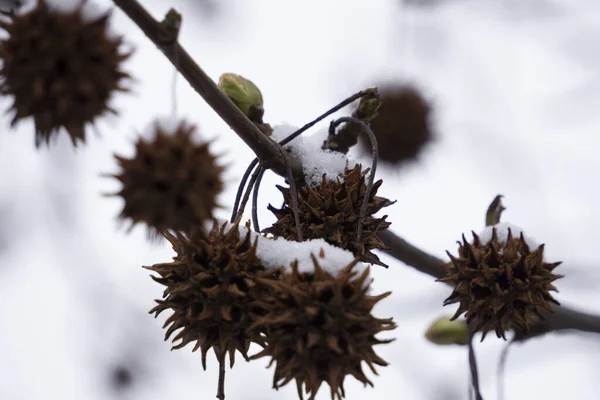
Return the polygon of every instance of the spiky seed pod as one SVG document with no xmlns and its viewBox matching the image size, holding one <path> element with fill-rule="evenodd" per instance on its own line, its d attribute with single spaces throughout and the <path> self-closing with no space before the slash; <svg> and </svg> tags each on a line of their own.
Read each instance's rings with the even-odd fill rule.
<svg viewBox="0 0 600 400">
<path fill-rule="evenodd" d="M 513 238 L 509 227 L 507 241 L 500 241 L 494 227 L 491 241 L 483 244 L 475 233 L 473 243 L 468 243 L 463 234 L 463 242 L 459 244 L 458 258 L 447 252 L 452 262 L 446 264 L 447 274 L 438 280 L 456 285 L 453 292 L 445 301 L 444 305 L 459 303 L 459 307 L 452 319 L 456 318 L 463 313 L 474 331 L 482 331 L 482 341 L 488 332 L 493 330 L 498 337 L 506 338 L 504 333 L 513 328 L 519 333 L 525 333 L 533 323 L 544 318 L 539 312 L 540 308 L 553 312 L 552 304 L 559 305 L 549 292 L 558 290 L 551 282 L 563 277 L 552 272 L 561 262 L 546 263 L 543 256 L 544 244 L 531 251 L 521 231 L 520 238 Z"/>
<path fill-rule="evenodd" d="M 83 1 L 75 10 L 68 12 L 56 10 L 49 6 L 45 0 L 40 0 L 35 8 L 25 14 L 13 16 L 10 22 L 0 22 L 0 27 L 7 31 L 8 37 L 0 41 L 0 58 L 2 62 L 0 69 L 0 94 L 15 96 L 11 109 L 14 113 L 11 125 L 15 125 L 21 118 L 34 117 L 36 147 L 43 142 L 49 143 L 51 137 L 57 134 L 60 128 L 65 128 L 75 146 L 78 140 L 85 142 L 85 125 L 91 123 L 106 112 L 117 113 L 107 104 L 114 91 L 127 91 L 120 83 L 130 76 L 120 69 L 121 63 L 131 55 L 120 51 L 123 38 L 107 35 L 108 13 L 90 21 L 82 13 Z"/>
<path fill-rule="evenodd" d="M 210 220 L 217 205 L 217 197 L 224 187 L 221 178 L 224 167 L 217 164 L 215 156 L 210 152 L 209 143 L 196 143 L 193 138 L 196 127 L 181 121 L 175 132 L 166 132 L 159 122 L 154 125 L 154 137 L 147 141 L 140 137 L 136 144 L 136 155 L 131 159 L 115 156 L 122 169 L 121 174 L 111 175 L 123 183 L 123 187 L 117 194 L 126 201 L 119 218 L 131 220 L 133 225 L 142 221 L 158 233 L 168 229 L 187 232 L 202 225 L 204 221 Z"/>
<path fill-rule="evenodd" d="M 375 195 L 383 180 L 375 182 L 372 189 L 360 241 L 357 241 L 357 230 L 363 198 L 367 188 L 365 177 L 369 170 L 362 171 L 360 164 L 346 170 L 342 178 L 331 182 L 324 174 L 321 184 L 315 187 L 307 185 L 298 189 L 299 216 L 304 239 L 313 239 L 322 238 L 332 245 L 346 249 L 359 256 L 361 261 L 385 266 L 371 250 L 376 249 L 388 249 L 378 237 L 378 232 L 387 229 L 391 223 L 385 221 L 387 215 L 377 219 L 372 215 L 395 202 Z M 281 209 L 277 209 L 271 205 L 267 207 L 273 212 L 277 218 L 276 223 L 263 231 L 278 237 L 283 237 L 287 240 L 298 240 L 297 232 L 293 210 L 291 206 L 291 189 L 277 186 L 284 196 L 284 203 Z"/>
<path fill-rule="evenodd" d="M 206 353 L 213 348 L 220 363 L 224 363 L 226 355 L 229 352 L 230 366 L 234 365 L 236 349 L 248 361 L 247 353 L 251 340 L 247 330 L 257 317 L 266 313 L 256 302 L 266 289 L 257 280 L 268 282 L 279 277 L 281 271 L 277 269 L 266 270 L 256 255 L 257 241 L 252 242 L 249 229 L 245 234 L 240 234 L 237 224 L 233 226 L 220 225 L 215 221 L 211 230 L 207 233 L 198 229 L 188 237 L 178 234 L 165 233 L 166 238 L 170 241 L 177 255 L 171 263 L 156 264 L 146 268 L 159 274 L 154 280 L 166 287 L 162 300 L 155 300 L 159 304 L 149 311 L 157 316 L 165 310 L 170 310 L 174 313 L 166 320 L 164 327 L 167 328 L 165 340 L 169 339 L 177 330 L 182 329 L 173 337 L 173 342 L 182 341 L 172 348 L 179 349 L 191 342 L 196 342 L 192 351 L 201 350 L 203 368 L 206 369 Z"/>
<path fill-rule="evenodd" d="M 389 364 L 378 356 L 373 349 L 374 345 L 388 343 L 393 340 L 381 340 L 374 337 L 380 332 L 396 329 L 392 319 L 377 319 L 370 313 L 376 303 L 388 296 L 390 292 L 375 296 L 367 295 L 371 281 L 367 283 L 369 268 L 360 273 L 355 269 L 356 261 L 345 267 L 335 276 L 321 268 L 317 259 L 313 255 L 314 273 L 299 272 L 297 263 L 292 263 L 292 271 L 285 273 L 280 281 L 269 281 L 271 297 L 267 314 L 258 320 L 254 326 L 264 332 L 264 349 L 251 358 L 271 357 L 271 364 L 276 363 L 272 387 L 278 388 L 295 379 L 300 399 L 304 390 L 313 400 L 322 383 L 327 383 L 330 387 L 332 399 L 345 397 L 344 382 L 346 376 L 351 375 L 364 384 L 374 386 L 362 370 L 362 362 L 366 363 L 376 375 L 375 365 L 384 366 Z"/>
<path fill-rule="evenodd" d="M 399 163 L 415 159 L 426 144 L 431 141 L 433 137 L 430 118 L 431 107 L 418 90 L 411 86 L 404 85 L 400 86 L 383 87 L 380 91 L 380 106 L 377 111 L 377 116 L 371 120 L 370 125 L 378 143 L 379 159 L 386 162 Z M 363 150 L 370 153 L 371 145 L 366 145 L 363 139 Z"/>
</svg>

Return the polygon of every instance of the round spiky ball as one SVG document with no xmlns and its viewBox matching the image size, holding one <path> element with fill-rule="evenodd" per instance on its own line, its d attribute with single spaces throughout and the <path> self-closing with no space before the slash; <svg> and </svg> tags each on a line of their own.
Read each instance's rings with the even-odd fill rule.
<svg viewBox="0 0 600 400">
<path fill-rule="evenodd" d="M 488 331 L 495 331 L 497 336 L 505 338 L 505 333 L 512 328 L 519 333 L 526 332 L 533 323 L 543 318 L 539 312 L 540 308 L 553 312 L 553 305 L 560 305 L 549 292 L 558 290 L 551 282 L 563 277 L 552 272 L 561 262 L 548 263 L 543 260 L 544 244 L 531 250 L 521 231 L 520 238 L 514 238 L 509 227 L 507 240 L 499 240 L 495 226 L 490 241 L 485 243 L 474 233 L 473 243 L 468 243 L 463 234 L 463 242 L 459 244 L 458 258 L 447 252 L 452 261 L 446 265 L 447 274 L 438 280 L 456 285 L 453 292 L 445 301 L 444 305 L 459 303 L 459 307 L 452 319 L 456 319 L 463 312 L 472 330 L 482 332 L 482 341 Z"/>
<path fill-rule="evenodd" d="M 0 40 L 0 58 L 2 62 L 0 69 L 0 94 L 14 96 L 12 125 L 27 117 L 33 117 L 35 125 L 35 138 L 36 146 L 49 141 L 62 127 L 67 131 L 74 145 L 79 141 L 85 142 L 85 125 L 91 123 L 106 112 L 117 113 L 107 104 L 115 91 L 127 91 L 120 83 L 130 76 L 119 69 L 130 54 L 121 52 L 122 38 L 107 35 L 108 13 L 90 20 L 83 13 L 84 0 L 74 11 L 55 10 L 44 0 L 39 0 L 38 5 L 27 13 L 14 15 L 9 22 L 1 22 L 0 26 L 8 33 L 8 38 Z"/>
<path fill-rule="evenodd" d="M 136 155 L 131 159 L 115 156 L 122 169 L 121 174 L 111 175 L 123 183 L 123 187 L 117 194 L 126 201 L 119 218 L 131 220 L 133 226 L 139 222 L 145 222 L 152 231 L 161 232 L 166 230 L 187 231 L 202 226 L 203 222 L 210 220 L 217 205 L 217 197 L 224 187 L 221 177 L 224 168 L 217 164 L 215 156 L 210 152 L 209 143 L 196 143 L 193 138 L 196 127 L 181 121 L 173 133 L 157 121 L 154 125 L 154 137 L 147 141 L 140 137 L 136 144 Z"/>
<path fill-rule="evenodd" d="M 345 267 L 336 275 L 321 269 L 317 258 L 313 256 L 314 272 L 299 272 L 297 263 L 292 263 L 292 271 L 284 274 L 281 281 L 266 282 L 271 288 L 270 306 L 267 314 L 258 320 L 254 326 L 264 332 L 264 349 L 251 358 L 271 357 L 271 363 L 276 363 L 273 382 L 274 388 L 278 388 L 295 379 L 300 399 L 304 390 L 313 400 L 322 383 L 327 383 L 330 387 L 332 399 L 345 397 L 344 382 L 346 376 L 351 375 L 364 384 L 374 386 L 361 369 L 364 361 L 376 375 L 375 365 L 384 366 L 389 364 L 375 353 L 373 345 L 388 343 L 393 340 L 381 340 L 374 337 L 380 332 L 396 329 L 392 319 L 376 319 L 371 313 L 374 305 L 391 293 L 389 292 L 376 296 L 367 295 L 371 282 L 367 281 L 369 276 L 369 267 L 360 273 L 355 269 L 356 261 Z"/>
<path fill-rule="evenodd" d="M 165 233 L 166 238 L 170 241 L 177 255 L 171 263 L 156 264 L 146 268 L 159 274 L 154 280 L 166 287 L 162 300 L 157 300 L 158 305 L 149 312 L 157 315 L 166 310 L 170 310 L 174 313 L 165 321 L 166 341 L 179 329 L 172 342 L 182 340 L 172 348 L 179 349 L 191 342 L 196 342 L 192 351 L 201 350 L 203 366 L 206 370 L 206 353 L 213 348 L 220 363 L 224 363 L 228 351 L 232 367 L 236 350 L 247 360 L 247 353 L 251 340 L 247 330 L 257 317 L 264 314 L 264 310 L 255 302 L 264 296 L 265 287 L 257 283 L 259 279 L 268 282 L 279 277 L 281 270 L 274 269 L 266 270 L 256 255 L 257 241 L 252 242 L 249 229 L 245 234 L 241 234 L 237 224 L 232 227 L 225 223 L 221 226 L 215 221 L 211 231 L 206 233 L 202 230 L 197 230 L 188 237 L 178 234 Z"/>
<path fill-rule="evenodd" d="M 298 189 L 299 218 L 304 239 L 315 239 L 322 238 L 332 245 L 346 249 L 359 256 L 361 261 L 385 266 L 371 250 L 387 248 L 378 237 L 378 232 L 387 229 L 391 223 L 385 221 L 386 217 L 378 218 L 372 216 L 381 209 L 395 203 L 385 198 L 376 196 L 376 192 L 382 183 L 382 180 L 375 182 L 370 195 L 365 219 L 360 240 L 357 240 L 357 231 L 363 199 L 367 188 L 365 176 L 369 170 L 363 171 L 360 165 L 356 165 L 353 169 L 347 169 L 341 179 L 330 181 L 324 174 L 320 185 L 314 187 L 307 185 Z M 277 222 L 263 231 L 272 234 L 276 237 L 283 237 L 287 240 L 298 240 L 297 231 L 294 214 L 291 204 L 291 192 L 289 188 L 278 187 L 284 198 L 284 203 L 281 209 L 277 209 L 271 205 L 267 206 L 277 217 Z"/>
<path fill-rule="evenodd" d="M 377 116 L 370 121 L 370 126 L 377 140 L 379 159 L 386 162 L 399 163 L 415 159 L 427 143 L 431 141 L 433 137 L 430 118 L 431 108 L 429 103 L 414 86 L 404 85 L 400 86 L 385 86 L 380 89 L 380 106 L 377 111 Z M 366 152 L 370 152 L 370 146 L 365 145 L 364 139 L 362 148 Z"/>
</svg>

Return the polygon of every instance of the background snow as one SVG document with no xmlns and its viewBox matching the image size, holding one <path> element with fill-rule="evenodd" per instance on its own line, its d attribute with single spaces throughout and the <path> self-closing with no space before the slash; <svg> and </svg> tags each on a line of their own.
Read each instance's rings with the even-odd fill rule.
<svg viewBox="0 0 600 400">
<path fill-rule="evenodd" d="M 414 81 L 435 101 L 438 141 L 422 156 L 422 162 L 399 170 L 382 164 L 377 174 L 385 180 L 379 193 L 399 202 L 385 210 L 395 232 L 425 250 L 445 259 L 445 249 L 455 253 L 461 233 L 482 229 L 487 206 L 497 193 L 505 194 L 503 219 L 516 222 L 545 246 L 547 259 L 564 261 L 557 299 L 564 304 L 600 314 L 597 232 L 600 189 L 596 183 L 599 169 L 600 89 L 600 4 L 595 0 L 440 0 L 425 8 L 394 1 L 339 0 L 291 2 L 224 0 L 213 5 L 209 18 L 194 1 L 143 1 L 159 20 L 172 5 L 185 14 L 180 40 L 215 81 L 226 70 L 246 76 L 258 85 L 265 99 L 265 121 L 274 124 L 284 120 L 299 127 L 357 91 L 386 80 Z M 214 399 L 217 371 L 213 356 L 205 373 L 198 356 L 187 349 L 171 352 L 169 343 L 162 343 L 164 315 L 156 320 L 146 313 L 163 291 L 140 266 L 169 261 L 174 254 L 168 243 L 148 244 L 143 226 L 126 235 L 115 220 L 123 204 L 118 198 L 102 198 L 99 193 L 117 191 L 119 182 L 98 176 L 117 168 L 112 153 L 125 154 L 140 129 L 170 108 L 172 66 L 121 12 L 115 11 L 112 26 L 139 48 L 126 67 L 138 79 L 133 95 L 119 95 L 114 102 L 123 117 L 106 119 L 99 126 L 101 137 L 90 132 L 87 145 L 74 150 L 65 134 L 51 150 L 34 150 L 32 123 L 23 121 L 15 132 L 9 132 L 6 117 L 0 143 L 0 400 Z M 394 292 L 375 309 L 379 317 L 393 316 L 399 327 L 385 336 L 398 340 L 377 350 L 392 365 L 380 369 L 373 390 L 348 379 L 348 399 L 401 397 L 405 399 L 465 399 L 468 380 L 467 350 L 457 347 L 437 347 L 422 337 L 429 323 L 442 314 L 452 314 L 455 308 L 440 306 L 450 289 L 384 255 L 390 269 L 373 268 L 373 293 Z M 600 342 L 597 336 L 565 333 L 548 335 L 511 348 L 507 364 L 506 399 L 596 399 L 600 386 L 596 377 L 600 364 Z M 216 139 L 214 149 L 226 155 L 228 188 L 221 197 L 221 216 L 228 218 L 237 184 L 253 154 L 186 83 L 179 79 L 179 116 L 199 125 L 199 135 Z M 292 384 L 275 392 L 270 389 L 273 369 L 265 369 L 268 359 L 246 364 L 240 359 L 227 375 L 227 399 L 258 400 L 290 400 L 298 397 Z M 495 399 L 497 361 L 504 342 L 489 339 L 476 347 L 485 399 Z M 280 205 L 279 178 L 267 173 L 262 185 L 259 217 L 263 227 L 274 219 L 265 204 Z M 132 384 L 120 389 L 113 384 L 116 365 L 131 370 Z M 10 104 L 8 99 L 0 99 L 2 110 Z M 109 7 L 110 1 L 98 1 L 100 7 Z M 330 398 L 324 388 L 318 398 Z M 312 129 L 327 128 L 327 121 Z"/>
</svg>

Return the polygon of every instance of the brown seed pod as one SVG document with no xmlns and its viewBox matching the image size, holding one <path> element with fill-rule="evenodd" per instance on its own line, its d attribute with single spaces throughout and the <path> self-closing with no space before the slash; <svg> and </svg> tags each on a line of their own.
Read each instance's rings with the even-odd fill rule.
<svg viewBox="0 0 600 400">
<path fill-rule="evenodd" d="M 148 141 L 140 137 L 136 144 L 136 155 L 131 159 L 115 156 L 122 169 L 120 174 L 110 176 L 118 179 L 123 185 L 122 189 L 114 195 L 120 196 L 126 201 L 119 218 L 131 220 L 132 226 L 139 222 L 145 222 L 150 229 L 159 232 L 167 230 L 188 231 L 202 226 L 205 221 L 210 220 L 217 205 L 217 197 L 224 187 L 221 177 L 224 168 L 217 164 L 215 156 L 210 152 L 209 143 L 196 143 L 193 138 L 196 127 L 181 121 L 174 133 L 168 132 L 157 121 L 154 126 L 154 137 Z"/>
<path fill-rule="evenodd" d="M 11 125 L 15 125 L 20 120 L 32 116 L 35 124 L 35 141 L 37 147 L 43 142 L 49 143 L 51 137 L 56 135 L 64 127 L 76 147 L 78 140 L 85 142 L 85 125 L 93 122 L 106 112 L 117 113 L 107 104 L 115 91 L 127 91 L 120 83 L 130 76 L 120 69 L 121 65 L 131 54 L 120 52 L 122 38 L 107 35 L 108 13 L 91 20 L 86 19 L 82 11 L 85 0 L 73 11 L 67 12 L 56 10 L 49 6 L 45 0 L 40 0 L 37 6 L 27 13 L 14 15 L 9 22 L 0 22 L 0 27 L 8 33 L 8 38 L 0 40 L 0 58 L 2 62 L 0 69 L 0 94 L 14 96 L 14 101 L 10 109 L 14 114 Z"/>
<path fill-rule="evenodd" d="M 459 253 L 457 258 L 448 253 L 452 261 L 446 265 L 447 274 L 437 281 L 455 284 L 454 292 L 445 300 L 444 305 L 459 303 L 459 307 L 452 319 L 456 319 L 463 312 L 473 331 L 482 331 L 482 341 L 489 331 L 495 331 L 497 336 L 505 339 L 505 333 L 512 328 L 519 333 L 525 333 L 533 323 L 543 318 L 539 312 L 540 308 L 553 312 L 553 305 L 560 305 L 549 293 L 558 289 L 551 283 L 563 276 L 551 273 L 561 262 L 546 263 L 543 256 L 544 244 L 531 251 L 521 231 L 520 238 L 513 238 L 509 227 L 507 240 L 499 240 L 494 226 L 491 241 L 483 243 L 475 233 L 473 243 L 468 243 L 463 234 L 463 242 L 459 244 Z"/>
<path fill-rule="evenodd" d="M 256 255 L 257 241 L 252 242 L 249 229 L 245 234 L 240 234 L 237 224 L 232 227 L 225 223 L 221 226 L 215 221 L 212 229 L 207 233 L 198 229 L 188 237 L 178 234 L 165 233 L 166 238 L 170 241 L 177 255 L 171 263 L 156 264 L 146 268 L 159 274 L 154 280 L 166 287 L 163 296 L 164 300 L 157 300 L 158 305 L 149 312 L 157 315 L 166 310 L 170 310 L 174 313 L 165 321 L 166 341 L 179 329 L 172 342 L 182 341 L 172 348 L 179 349 L 191 342 L 196 342 L 192 351 L 201 350 L 203 366 L 206 370 L 206 353 L 213 347 L 220 364 L 224 363 L 228 351 L 231 368 L 234 364 L 236 349 L 248 361 L 247 353 L 251 340 L 247 330 L 256 318 L 264 314 L 264 310 L 255 301 L 264 296 L 265 287 L 257 283 L 259 279 L 267 283 L 280 277 L 280 270 L 274 269 L 266 270 Z"/>
<path fill-rule="evenodd" d="M 382 184 L 382 180 L 375 182 L 370 196 L 360 241 L 357 241 L 357 230 L 363 198 L 367 188 L 365 177 L 369 170 L 362 171 L 361 166 L 357 165 L 352 169 L 346 169 L 342 179 L 330 181 L 323 176 L 321 184 L 315 187 L 308 185 L 298 189 L 299 216 L 304 240 L 322 238 L 332 245 L 346 249 L 359 256 L 361 261 L 385 266 L 371 250 L 376 249 L 387 249 L 377 234 L 391 226 L 390 222 L 385 221 L 386 216 L 376 218 L 372 216 L 381 209 L 395 203 L 385 198 L 376 196 L 376 192 Z M 276 237 L 283 237 L 287 240 L 298 240 L 294 215 L 291 205 L 291 192 L 289 188 L 278 187 L 284 198 L 284 203 L 281 209 L 277 209 L 271 205 L 267 207 L 278 217 L 276 222 L 263 232 L 272 234 Z"/>
<path fill-rule="evenodd" d="M 335 276 L 321 268 L 317 259 L 313 255 L 314 273 L 299 272 L 297 262 L 292 264 L 292 271 L 284 274 L 281 281 L 269 281 L 264 283 L 271 287 L 268 313 L 257 321 L 254 327 L 263 332 L 264 349 L 251 358 L 271 357 L 271 364 L 276 363 L 272 387 L 277 389 L 295 379 L 300 399 L 304 390 L 313 400 L 322 383 L 327 383 L 330 387 L 332 399 L 345 397 L 344 384 L 346 376 L 351 375 L 364 384 L 374 386 L 362 371 L 362 362 L 366 363 L 376 375 L 375 365 L 384 366 L 389 365 L 373 351 L 373 345 L 388 343 L 393 341 L 374 338 L 379 332 L 396 329 L 392 319 L 377 319 L 370 313 L 376 303 L 388 296 L 390 292 L 375 296 L 367 295 L 370 284 L 367 280 L 369 275 L 369 268 L 360 273 L 355 269 L 356 261 L 348 265 Z"/>
<path fill-rule="evenodd" d="M 431 141 L 433 137 L 430 119 L 431 107 L 428 101 L 424 99 L 420 92 L 414 87 L 406 85 L 400 86 L 385 86 L 380 89 L 380 106 L 377 111 L 377 116 L 371 120 L 370 125 L 378 143 L 379 160 L 391 163 L 399 163 L 415 159 L 427 143 Z M 363 152 L 370 152 L 370 147 L 362 141 Z"/>
</svg>

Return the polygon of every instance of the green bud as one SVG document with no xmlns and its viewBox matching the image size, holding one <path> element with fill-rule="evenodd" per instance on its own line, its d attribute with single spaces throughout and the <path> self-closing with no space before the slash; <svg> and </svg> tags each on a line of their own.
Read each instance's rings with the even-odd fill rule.
<svg viewBox="0 0 600 400">
<path fill-rule="evenodd" d="M 181 27 L 182 19 L 182 15 L 175 10 L 176 9 L 171 8 L 167 13 L 164 18 L 159 25 L 159 32 L 158 32 L 160 41 L 164 43 L 170 43 L 175 41 L 178 37 L 179 32 Z"/>
<path fill-rule="evenodd" d="M 425 333 L 425 337 L 430 341 L 436 344 L 441 345 L 455 344 L 464 345 L 468 345 L 468 328 L 466 322 L 463 320 L 450 321 L 449 317 L 445 316 L 439 318 L 432 323 Z"/>
<path fill-rule="evenodd" d="M 238 75 L 231 73 L 225 73 L 221 75 L 218 84 L 219 88 L 227 95 L 246 116 L 250 116 L 251 113 L 256 115 L 256 110 L 263 110 L 263 100 L 262 95 L 258 87 L 248 80 Z"/>
<path fill-rule="evenodd" d="M 379 109 L 380 103 L 379 98 L 372 98 L 366 99 L 362 98 L 360 102 L 356 113 L 361 119 L 367 122 L 371 121 L 373 119 L 377 116 L 377 110 Z"/>
<path fill-rule="evenodd" d="M 164 20 L 168 25 L 172 26 L 178 30 L 180 26 L 182 21 L 182 15 L 173 8 L 171 8 L 167 13 L 165 16 Z"/>
<path fill-rule="evenodd" d="M 491 204 L 490 204 L 486 213 L 486 226 L 492 226 L 500 223 L 501 214 L 506 209 L 503 205 L 501 201 L 503 195 L 498 194 L 494 199 Z"/>
</svg>

